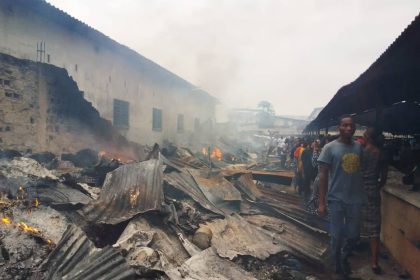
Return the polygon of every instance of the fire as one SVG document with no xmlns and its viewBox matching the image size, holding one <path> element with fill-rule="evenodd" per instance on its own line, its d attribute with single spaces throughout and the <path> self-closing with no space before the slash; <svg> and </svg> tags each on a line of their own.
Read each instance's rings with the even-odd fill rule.
<svg viewBox="0 0 420 280">
<path fill-rule="evenodd" d="M 99 157 L 105 157 L 111 160 L 116 160 L 121 163 L 128 163 L 133 161 L 134 159 L 124 154 L 125 153 L 116 152 L 101 150 L 98 154 Z"/>
<path fill-rule="evenodd" d="M 11 220 L 9 218 L 5 217 L 2 218 L 2 223 L 7 224 L 11 224 Z"/>
<path fill-rule="evenodd" d="M 130 193 L 130 198 L 129 198 L 131 206 L 132 206 L 133 209 L 136 205 L 137 200 L 140 194 L 139 190 L 132 190 Z"/>
<path fill-rule="evenodd" d="M 39 205 L 39 201 L 36 197 L 35 201 L 34 205 L 35 203 L 35 207 L 38 207 Z"/>
<path fill-rule="evenodd" d="M 217 158 L 218 160 L 222 160 L 223 154 L 221 150 L 217 147 L 215 147 L 211 155 L 211 158 Z"/>
<path fill-rule="evenodd" d="M 219 160 L 222 160 L 223 154 L 221 150 L 217 147 L 216 147 L 211 151 L 210 156 L 211 158 L 215 158 Z M 204 147 L 201 149 L 201 153 L 205 156 L 208 156 L 210 151 L 210 148 Z"/>
<path fill-rule="evenodd" d="M 37 229 L 33 227 L 31 227 L 26 224 L 22 222 L 21 222 L 16 225 L 16 227 L 17 227 L 22 230 L 26 232 L 37 234 L 40 234 L 40 231 Z"/>
<path fill-rule="evenodd" d="M 17 193 L 17 198 L 18 200 L 22 200 L 25 199 L 26 194 L 25 191 L 22 186 L 19 186 Z"/>
</svg>

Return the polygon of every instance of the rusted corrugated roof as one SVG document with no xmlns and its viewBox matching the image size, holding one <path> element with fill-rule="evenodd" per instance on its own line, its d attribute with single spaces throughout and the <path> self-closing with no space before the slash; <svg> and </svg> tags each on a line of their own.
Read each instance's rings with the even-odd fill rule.
<svg viewBox="0 0 420 280">
<path fill-rule="evenodd" d="M 198 158 L 194 157 L 190 156 L 192 157 L 184 157 L 180 159 L 170 159 L 171 162 L 175 165 L 182 168 L 192 168 L 197 169 L 208 168 L 209 164 L 203 161 Z"/>
<path fill-rule="evenodd" d="M 221 172 L 222 175 L 228 177 L 234 176 L 242 174 L 251 174 L 254 180 L 270 182 L 280 184 L 286 185 L 290 185 L 292 180 L 294 176 L 293 172 L 289 171 L 273 171 L 257 170 L 245 169 L 227 168 L 223 168 Z"/>
<path fill-rule="evenodd" d="M 138 163 L 129 164 L 122 166 L 115 170 L 107 174 L 99 199 L 92 202 L 82 209 L 83 213 L 89 221 L 96 223 L 116 224 L 127 220 L 138 214 L 153 210 L 160 210 L 164 200 L 162 182 L 163 172 L 160 160 L 154 159 Z"/>
<path fill-rule="evenodd" d="M 187 260 L 181 267 L 174 268 L 166 272 L 166 273 L 171 280 L 183 280 L 204 279 L 221 280 L 232 279 L 251 280 L 256 279 L 251 274 L 245 271 L 233 262 L 221 258 L 216 254 L 214 249 L 210 247 Z"/>
<path fill-rule="evenodd" d="M 273 237 L 268 233 L 249 223 L 239 215 L 236 214 L 232 216 L 228 216 L 222 220 L 215 220 L 202 226 L 210 228 L 212 235 L 211 246 L 215 248 L 219 256 L 226 258 L 233 259 L 239 255 L 249 255 L 263 260 L 271 255 L 287 250 L 284 245 L 274 241 Z"/>
<path fill-rule="evenodd" d="M 208 210 L 217 214 L 224 215 L 224 213 L 208 200 L 197 184 L 194 180 L 191 175 L 183 172 L 172 171 L 174 172 L 166 173 L 164 175 L 164 180 L 170 185 L 186 194 L 203 207 Z"/>
<path fill-rule="evenodd" d="M 79 228 L 73 225 L 69 227 L 63 235 L 61 240 L 45 262 L 42 267 L 46 270 L 45 277 L 46 280 L 54 280 L 58 279 L 75 280 L 128 280 L 135 279 L 135 272 L 128 265 L 117 249 L 110 247 L 99 249 L 95 248 L 93 244 Z"/>
<path fill-rule="evenodd" d="M 242 200 L 241 193 L 228 181 L 221 175 L 208 177 L 204 173 L 197 170 L 188 170 L 199 187 L 208 200 L 218 208 L 224 210 L 224 212 L 228 211 L 235 212 L 239 210 L 240 203 Z"/>
<path fill-rule="evenodd" d="M 320 264 L 324 262 L 327 256 L 327 251 L 329 244 L 327 235 L 306 230 L 302 227 L 282 219 L 261 215 L 251 215 L 244 217 L 248 222 L 270 233 L 274 240 L 283 246 L 287 248 L 287 251 L 291 252 L 312 262 Z"/>
<path fill-rule="evenodd" d="M 253 182 L 253 178 L 251 174 L 243 174 L 236 180 L 234 182 L 235 187 L 239 189 L 240 191 L 244 193 L 249 200 L 255 201 L 262 195 L 256 184 Z"/>
<path fill-rule="evenodd" d="M 297 195 L 287 193 L 277 190 L 265 187 L 260 187 L 259 189 L 262 194 L 259 198 L 258 205 L 267 211 L 267 207 L 269 207 L 279 214 L 283 214 L 283 217 L 287 217 L 295 220 L 310 227 L 312 227 L 322 231 L 326 231 L 328 226 L 327 220 L 311 213 L 306 210 L 304 204 L 301 200 Z"/>
</svg>

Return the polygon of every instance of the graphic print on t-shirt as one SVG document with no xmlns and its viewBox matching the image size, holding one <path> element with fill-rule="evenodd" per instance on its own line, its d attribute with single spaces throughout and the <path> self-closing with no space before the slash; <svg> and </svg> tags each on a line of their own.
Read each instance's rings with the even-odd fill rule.
<svg viewBox="0 0 420 280">
<path fill-rule="evenodd" d="M 358 155 L 354 153 L 347 153 L 343 155 L 342 160 L 342 169 L 347 173 L 354 173 L 358 171 L 359 171 L 360 164 L 360 160 Z"/>
</svg>

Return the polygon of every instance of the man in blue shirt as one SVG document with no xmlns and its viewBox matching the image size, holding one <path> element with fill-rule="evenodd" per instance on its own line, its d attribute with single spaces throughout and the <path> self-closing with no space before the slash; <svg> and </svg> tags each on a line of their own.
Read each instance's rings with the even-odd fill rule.
<svg viewBox="0 0 420 280">
<path fill-rule="evenodd" d="M 338 139 L 327 144 L 323 149 L 318 159 L 320 176 L 320 182 L 318 214 L 322 216 L 326 215 L 326 207 L 328 201 L 328 208 L 331 220 L 330 222 L 331 249 L 336 273 L 347 275 L 351 273 L 347 260 L 347 258 L 352 246 L 359 236 L 361 219 L 361 213 L 362 205 L 366 199 L 363 186 L 361 168 L 362 146 L 357 142 L 353 141 L 353 136 L 355 132 L 355 124 L 351 116 L 344 116 L 340 118 L 339 129 L 340 134 Z"/>
</svg>

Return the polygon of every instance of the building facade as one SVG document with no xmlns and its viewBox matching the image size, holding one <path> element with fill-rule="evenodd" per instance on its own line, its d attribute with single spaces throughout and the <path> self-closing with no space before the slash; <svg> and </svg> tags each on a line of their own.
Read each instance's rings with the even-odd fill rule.
<svg viewBox="0 0 420 280">
<path fill-rule="evenodd" d="M 260 113 L 263 112 L 259 109 L 233 109 L 229 115 L 229 120 L 231 124 L 236 132 L 241 134 L 245 133 L 264 134 L 268 134 L 269 131 L 285 136 L 298 135 L 302 134 L 302 131 L 309 122 L 305 120 L 294 119 L 289 117 L 277 116 L 272 116 L 271 122 L 269 126 L 261 126 Z"/>
<path fill-rule="evenodd" d="M 199 128 L 201 123 L 214 121 L 215 107 L 218 100 L 181 78 L 132 50 L 118 43 L 42 0 L 0 0 L 0 52 L 19 58 L 52 64 L 66 69 L 70 76 L 76 81 L 79 88 L 84 92 L 84 96 L 99 112 L 102 117 L 111 121 L 118 130 L 131 141 L 147 144 L 160 143 L 165 140 L 180 144 L 187 143 Z"/>
</svg>

